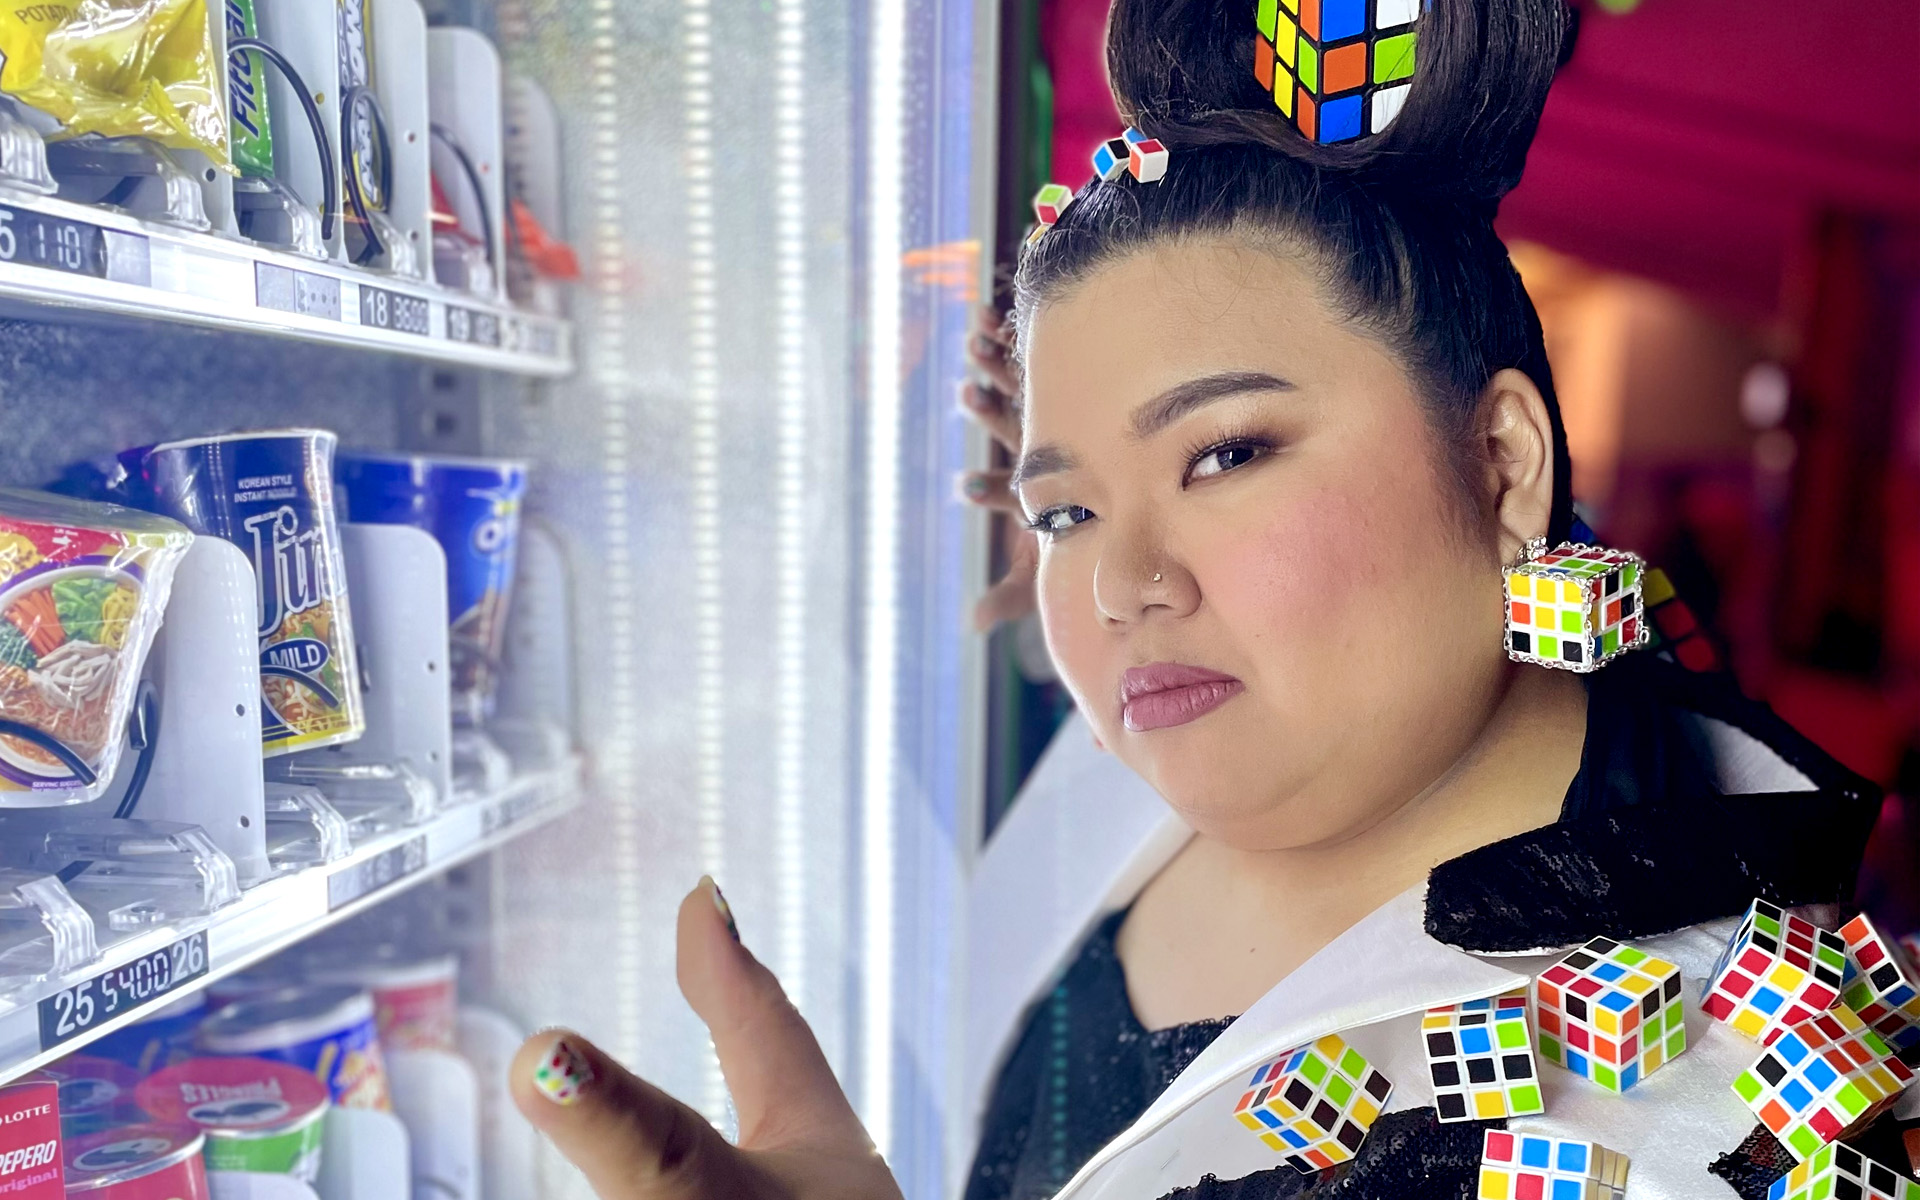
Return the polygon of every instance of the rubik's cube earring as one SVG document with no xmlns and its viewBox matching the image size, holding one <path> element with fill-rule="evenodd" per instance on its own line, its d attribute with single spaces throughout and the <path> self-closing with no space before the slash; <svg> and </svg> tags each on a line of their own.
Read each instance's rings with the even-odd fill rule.
<svg viewBox="0 0 1920 1200">
<path fill-rule="evenodd" d="M 1578 542 L 1565 542 L 1548 552 L 1544 537 L 1529 541 L 1520 561 L 1505 570 L 1506 648 L 1510 659 L 1585 673 L 1648 641 L 1641 600 L 1645 564 L 1636 554 Z"/>
</svg>

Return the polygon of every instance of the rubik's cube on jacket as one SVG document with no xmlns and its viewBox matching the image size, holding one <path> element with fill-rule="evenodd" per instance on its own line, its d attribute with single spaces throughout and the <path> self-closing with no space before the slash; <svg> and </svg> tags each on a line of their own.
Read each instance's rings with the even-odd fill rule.
<svg viewBox="0 0 1920 1200">
<path fill-rule="evenodd" d="M 1628 1156 L 1588 1141 L 1511 1133 L 1489 1128 L 1484 1135 L 1482 1160 L 1475 1197 L 1479 1200 L 1621 1200 L 1625 1195 L 1629 1164 Z"/>
<path fill-rule="evenodd" d="M 1302 1172 L 1311 1173 L 1353 1158 L 1392 1090 L 1392 1083 L 1339 1036 L 1329 1035 L 1260 1066 L 1254 1073 L 1235 1110 L 1236 1118 L 1272 1149 L 1287 1155 L 1287 1162 Z"/>
<path fill-rule="evenodd" d="M 1703 1010 L 1744 1035 L 1768 1045 L 1786 1027 L 1830 1008 L 1839 998 L 1847 965 L 1845 942 L 1840 937 L 1761 899 L 1756 898 L 1715 966 L 1702 999 Z"/>
<path fill-rule="evenodd" d="M 1623 943 L 1597 937 L 1537 977 L 1533 984 L 1541 1056 L 1616 1093 L 1625 1091 L 1686 1049 L 1680 968 Z"/>
<path fill-rule="evenodd" d="M 1322 143 L 1336 143 L 1383 131 L 1403 107 L 1415 69 L 1416 35 L 1414 24 L 1421 12 L 1421 0 L 1256 0 L 1255 78 L 1270 92 L 1278 109 L 1309 139 Z"/>
<path fill-rule="evenodd" d="M 1589 673 L 1614 657 L 1642 645 L 1647 640 L 1641 612 L 1642 559 L 1632 553 L 1576 543 L 1564 543 L 1550 551 L 1511 568 L 1506 575 L 1508 652 L 1510 659 Z"/>
<path fill-rule="evenodd" d="M 1683 667 L 1696 672 L 1720 671 L 1723 667 L 1721 655 L 1692 610 L 1679 596 L 1665 573 L 1657 568 L 1649 568 L 1644 574 L 1642 584 L 1642 601 L 1649 648 L 1669 654 Z"/>
<path fill-rule="evenodd" d="M 1422 1030 L 1440 1122 L 1495 1119 L 1543 1113 L 1544 1109 L 1528 1026 L 1526 993 L 1523 989 L 1501 996 L 1430 1009 L 1422 1019 Z"/>
<path fill-rule="evenodd" d="M 1920 993 L 1900 952 L 1893 948 L 1864 913 L 1842 926 L 1839 932 L 1845 942 L 1852 976 L 1843 986 L 1843 1001 L 1898 1052 L 1920 1043 Z"/>
<path fill-rule="evenodd" d="M 1772 1183 L 1767 1200 L 1826 1200 L 1836 1197 L 1846 1200 L 1920 1200 L 1920 1185 L 1877 1162 L 1867 1159 L 1851 1147 L 1835 1143 L 1824 1147 Z"/>
<path fill-rule="evenodd" d="M 1852 1010 L 1842 1005 L 1786 1026 L 1753 1064 L 1734 1081 L 1733 1090 L 1758 1115 L 1762 1124 L 1799 1160 L 1809 1160 L 1821 1147 L 1864 1127 L 1893 1103 L 1912 1079 L 1912 1073 Z"/>
</svg>

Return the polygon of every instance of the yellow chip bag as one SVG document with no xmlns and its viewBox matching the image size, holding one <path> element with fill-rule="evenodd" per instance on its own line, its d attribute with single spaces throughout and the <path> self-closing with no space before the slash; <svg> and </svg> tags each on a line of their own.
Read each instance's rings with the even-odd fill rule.
<svg viewBox="0 0 1920 1200">
<path fill-rule="evenodd" d="M 0 8 L 0 90 L 61 120 L 63 137 L 94 133 L 110 136 L 142 136 L 173 148 L 203 151 L 224 167 L 230 162 L 227 126 L 220 91 L 225 75 L 218 68 L 206 0 L 81 0 L 77 3 L 30 3 Z"/>
</svg>

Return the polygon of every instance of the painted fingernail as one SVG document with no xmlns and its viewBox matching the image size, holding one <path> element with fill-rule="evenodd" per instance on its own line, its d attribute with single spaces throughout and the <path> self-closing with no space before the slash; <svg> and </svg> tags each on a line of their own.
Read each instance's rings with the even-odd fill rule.
<svg viewBox="0 0 1920 1200">
<path fill-rule="evenodd" d="M 534 1082 L 537 1089 L 548 1098 L 559 1105 L 568 1106 L 578 1102 L 583 1090 L 595 1077 L 590 1063 L 565 1038 L 557 1040 L 535 1071 Z"/>
<path fill-rule="evenodd" d="M 741 940 L 737 925 L 730 906 L 719 886 L 711 877 L 707 877 L 715 907 L 725 921 L 730 935 L 737 945 Z"/>
<path fill-rule="evenodd" d="M 985 499 L 988 493 L 989 485 L 986 478 L 977 474 L 970 474 L 962 477 L 961 488 L 964 495 L 971 500 L 978 501 Z"/>
</svg>

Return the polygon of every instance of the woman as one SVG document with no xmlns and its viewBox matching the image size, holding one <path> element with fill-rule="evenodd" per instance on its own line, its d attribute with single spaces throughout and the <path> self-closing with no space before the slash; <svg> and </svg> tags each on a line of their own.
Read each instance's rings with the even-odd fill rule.
<svg viewBox="0 0 1920 1200">
<path fill-rule="evenodd" d="M 1307 141 L 1267 91 L 1274 64 L 1251 62 L 1253 4 L 1118 0 L 1108 38 L 1115 93 L 1132 124 L 1172 149 L 1164 180 L 1094 182 L 1022 258 L 1016 318 L 1026 397 L 1015 493 L 1039 537 L 1037 597 L 1051 652 L 1094 739 L 1163 798 L 1165 815 L 1146 818 L 1114 788 L 1043 788 L 1017 806 L 992 853 L 1017 866 L 1000 877 L 1007 1027 L 980 1105 L 981 1140 L 968 1197 L 1467 1196 L 1474 1186 L 1488 1127 L 1587 1139 L 1631 1157 L 1631 1196 L 1693 1198 L 1761 1188 L 1788 1165 L 1728 1087 L 1758 1047 L 1697 1010 L 1698 988 L 1751 900 L 1828 905 L 1845 899 L 1876 804 L 1870 788 L 1725 684 L 1641 651 L 1588 676 L 1510 660 L 1504 576 L 1541 539 L 1557 544 L 1574 528 L 1565 441 L 1535 314 L 1491 225 L 1495 203 L 1515 182 L 1569 28 L 1560 0 L 1435 0 L 1422 18 L 1411 93 L 1382 131 L 1329 146 Z M 704 881 L 680 910 L 681 983 L 712 1030 L 741 1118 L 741 1150 L 570 1033 L 531 1041 L 515 1071 L 522 1107 L 607 1197 L 897 1196 L 799 1018 L 735 938 L 718 892 Z M 1629 941 L 1684 973 L 1688 1049 L 1621 1096 L 1541 1062 L 1545 1114 L 1449 1121 L 1419 1026 L 1428 1008 L 1512 994 L 1572 949 L 1598 937 Z M 1350 1164 L 1303 1172 L 1233 1116 L 1257 1066 L 1335 1034 L 1393 1083 Z"/>
</svg>

